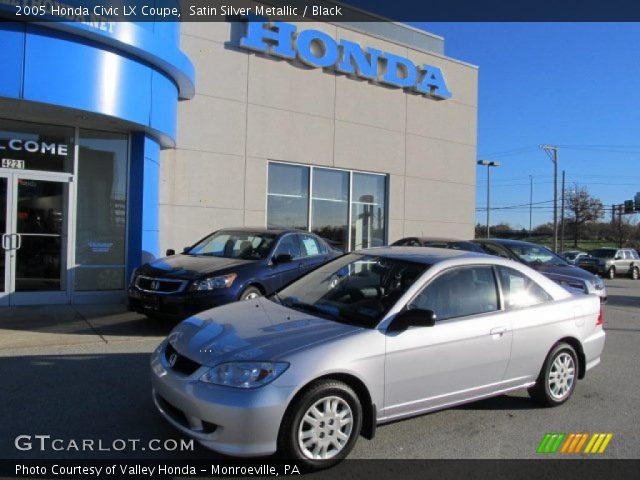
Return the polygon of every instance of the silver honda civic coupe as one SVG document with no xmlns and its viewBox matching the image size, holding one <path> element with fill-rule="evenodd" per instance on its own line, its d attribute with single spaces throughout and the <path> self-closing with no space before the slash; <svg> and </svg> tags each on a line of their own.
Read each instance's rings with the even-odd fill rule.
<svg viewBox="0 0 640 480">
<path fill-rule="evenodd" d="M 417 247 L 380 247 L 347 254 L 307 274 L 269 298 L 252 299 L 205 311 L 180 323 L 152 354 L 151 363 L 154 403 L 168 422 L 206 447 L 228 455 L 259 456 L 277 452 L 310 468 L 326 468 L 348 455 L 359 435 L 371 439 L 380 424 L 526 388 L 534 400 L 545 406 L 557 406 L 567 401 L 586 372 L 599 363 L 605 340 L 600 302 L 596 295 L 573 294 L 521 263 L 478 253 Z"/>
</svg>

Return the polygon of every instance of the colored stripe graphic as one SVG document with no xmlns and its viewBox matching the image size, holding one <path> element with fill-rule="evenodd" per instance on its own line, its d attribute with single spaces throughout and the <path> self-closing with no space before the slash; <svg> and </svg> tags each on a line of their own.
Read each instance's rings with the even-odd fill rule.
<svg viewBox="0 0 640 480">
<path fill-rule="evenodd" d="M 551 432 L 545 434 L 537 448 L 537 453 L 548 454 L 558 453 L 565 454 L 577 454 L 581 453 L 590 454 L 603 454 L 614 435 L 611 433 L 568 433 L 570 434 L 563 433 Z"/>
</svg>

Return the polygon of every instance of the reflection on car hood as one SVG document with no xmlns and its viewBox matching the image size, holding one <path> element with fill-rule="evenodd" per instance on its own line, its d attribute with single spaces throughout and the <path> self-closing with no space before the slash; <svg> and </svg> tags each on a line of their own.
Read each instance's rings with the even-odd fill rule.
<svg viewBox="0 0 640 480">
<path fill-rule="evenodd" d="M 211 256 L 196 256 L 179 254 L 159 259 L 144 265 L 139 269 L 139 273 L 156 276 L 169 277 L 174 277 L 186 279 L 192 279 L 221 270 L 253 263 L 256 261 L 233 258 L 227 258 Z"/>
<path fill-rule="evenodd" d="M 594 275 L 578 267 L 571 265 L 567 266 L 541 265 L 531 265 L 534 269 L 554 280 L 561 277 L 570 278 L 578 278 L 583 280 L 592 281 L 596 278 Z"/>
<path fill-rule="evenodd" d="M 264 298 L 253 301 L 239 302 L 202 312 L 180 323 L 169 336 L 169 341 L 178 352 L 201 364 L 211 366 L 228 361 L 275 360 L 282 358 L 288 353 L 363 330 L 363 328 L 334 322 L 290 309 Z"/>
</svg>

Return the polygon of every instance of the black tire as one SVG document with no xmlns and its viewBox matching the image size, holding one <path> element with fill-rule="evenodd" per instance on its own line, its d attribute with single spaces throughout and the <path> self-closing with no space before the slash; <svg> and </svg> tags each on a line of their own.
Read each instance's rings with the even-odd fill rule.
<svg viewBox="0 0 640 480">
<path fill-rule="evenodd" d="M 307 470 L 317 470 L 331 467 L 346 457 L 354 446 L 360 433 L 362 425 L 362 408 L 358 396 L 349 386 L 342 382 L 333 380 L 322 380 L 313 384 L 297 398 L 292 402 L 284 416 L 280 429 L 278 441 L 278 453 L 283 458 L 293 460 Z M 340 426 L 341 433 L 346 434 L 342 429 L 348 430 L 348 437 L 341 449 L 336 452 L 335 446 L 331 446 L 333 453 L 330 458 L 322 459 L 313 459 L 303 452 L 298 439 L 304 416 L 317 402 L 324 402 L 329 398 L 333 399 L 338 398 L 344 403 L 337 402 L 336 416 L 343 414 L 346 420 L 351 414 L 351 427 Z M 331 419 L 324 426 L 321 421 L 316 431 L 322 426 L 329 436 L 337 429 L 331 429 Z M 308 446 L 319 444 L 310 438 Z M 305 431 L 313 434 L 314 427 Z M 348 404 L 349 410 L 343 405 Z M 324 442 L 329 443 L 328 437 Z"/>
<path fill-rule="evenodd" d="M 240 301 L 248 300 L 257 298 L 262 296 L 263 295 L 262 291 L 258 288 L 254 286 L 249 286 L 243 290 L 239 298 Z"/>
<path fill-rule="evenodd" d="M 636 280 L 638 280 L 640 277 L 640 271 L 637 266 L 633 266 L 631 269 L 630 275 L 631 279 Z"/>
<path fill-rule="evenodd" d="M 615 267 L 611 266 L 607 272 L 607 277 L 610 279 L 615 279 L 616 273 Z"/>
<path fill-rule="evenodd" d="M 579 365 L 579 361 L 576 353 L 573 347 L 566 343 L 562 342 L 555 345 L 549 353 L 544 363 L 535 385 L 528 390 L 532 399 L 541 405 L 547 407 L 553 407 L 558 406 L 566 402 L 571 396 L 575 388 L 578 379 Z M 566 360 L 567 356 L 571 359 L 571 367 L 573 371 L 570 385 L 566 385 L 567 382 L 563 382 L 563 378 L 568 379 L 568 372 L 562 371 L 558 371 L 558 365 L 553 365 L 559 357 Z M 554 392 L 551 387 L 551 384 L 557 384 L 550 381 L 550 377 L 555 373 L 555 377 L 560 376 L 561 386 L 569 388 L 559 396 L 558 391 Z"/>
</svg>

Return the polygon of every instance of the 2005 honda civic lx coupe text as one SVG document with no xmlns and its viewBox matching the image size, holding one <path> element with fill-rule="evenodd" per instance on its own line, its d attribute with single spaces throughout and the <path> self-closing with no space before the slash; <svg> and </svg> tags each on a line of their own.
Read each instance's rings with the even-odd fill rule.
<svg viewBox="0 0 640 480">
<path fill-rule="evenodd" d="M 520 263 L 479 253 L 418 247 L 380 247 L 347 254 L 315 270 L 271 296 L 207 310 L 180 323 L 151 356 L 153 396 L 157 408 L 170 423 L 208 448 L 227 454 L 242 456 L 266 455 L 277 451 L 311 468 L 327 467 L 348 455 L 359 435 L 372 438 L 379 424 L 527 387 L 532 397 L 544 406 L 562 405 L 572 394 L 579 379 L 599 362 L 605 339 L 598 296 L 571 293 L 541 274 Z"/>
</svg>

